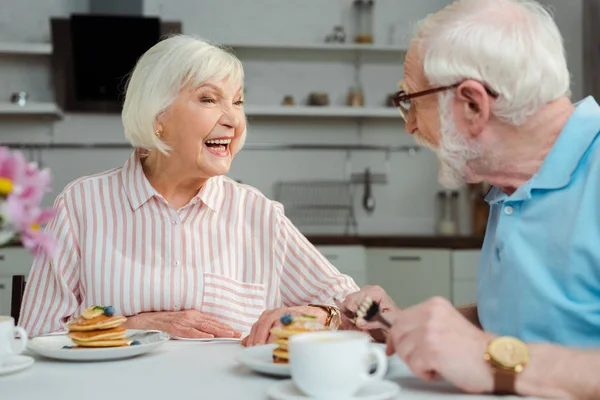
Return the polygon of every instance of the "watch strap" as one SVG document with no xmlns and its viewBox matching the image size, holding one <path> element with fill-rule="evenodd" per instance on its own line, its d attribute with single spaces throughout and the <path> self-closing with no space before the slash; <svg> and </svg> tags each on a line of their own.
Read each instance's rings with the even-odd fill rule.
<svg viewBox="0 0 600 400">
<path fill-rule="evenodd" d="M 516 394 L 515 387 L 515 383 L 517 375 L 517 371 L 504 369 L 497 367 L 493 367 L 494 383 L 494 393 L 497 394 L 512 395 Z"/>
</svg>

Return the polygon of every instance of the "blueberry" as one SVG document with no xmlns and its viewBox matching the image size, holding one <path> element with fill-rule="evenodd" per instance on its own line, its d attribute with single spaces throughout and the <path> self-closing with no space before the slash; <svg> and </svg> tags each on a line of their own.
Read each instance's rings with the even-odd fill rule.
<svg viewBox="0 0 600 400">
<path fill-rule="evenodd" d="M 115 313 L 114 308 L 111 306 L 107 306 L 104 310 L 104 315 L 110 317 L 114 315 Z"/>
<path fill-rule="evenodd" d="M 133 340 L 135 341 L 132 341 L 130 345 L 132 346 L 135 345 L 139 345 L 142 343 L 137 340 Z"/>
<path fill-rule="evenodd" d="M 280 320 L 283 325 L 290 325 L 293 321 L 293 317 L 289 314 L 286 313 L 281 316 Z"/>
</svg>

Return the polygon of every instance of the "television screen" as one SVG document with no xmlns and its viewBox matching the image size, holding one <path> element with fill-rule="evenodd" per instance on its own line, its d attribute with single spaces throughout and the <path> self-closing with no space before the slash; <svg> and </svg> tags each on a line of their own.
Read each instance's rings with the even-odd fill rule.
<svg viewBox="0 0 600 400">
<path fill-rule="evenodd" d="M 151 17 L 133 16 L 71 15 L 71 30 L 72 48 L 75 88 L 75 95 L 78 101 L 92 100 L 101 101 L 117 101 L 121 104 L 127 78 L 141 55 L 160 40 L 161 32 L 160 19 Z"/>
</svg>

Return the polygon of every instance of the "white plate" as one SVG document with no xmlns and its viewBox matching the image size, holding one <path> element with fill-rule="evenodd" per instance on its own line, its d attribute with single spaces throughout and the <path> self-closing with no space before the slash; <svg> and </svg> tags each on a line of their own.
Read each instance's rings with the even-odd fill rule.
<svg viewBox="0 0 600 400">
<path fill-rule="evenodd" d="M 286 377 L 290 377 L 290 369 L 288 364 L 277 364 L 273 362 L 273 358 L 272 351 L 278 346 L 274 344 L 267 344 L 269 345 L 264 345 L 249 347 L 245 348 L 238 359 L 240 363 L 254 371 L 270 375 Z"/>
<path fill-rule="evenodd" d="M 400 391 L 400 387 L 395 383 L 384 380 L 375 381 L 363 387 L 352 397 L 347 399 L 350 400 L 354 399 L 359 400 L 389 400 L 397 396 Z M 279 382 L 271 387 L 268 391 L 268 396 L 274 400 L 301 400 L 310 398 L 298 389 L 291 379 Z"/>
<path fill-rule="evenodd" d="M 263 345 L 245 348 L 237 360 L 245 366 L 257 372 L 269 375 L 284 377 L 290 377 L 291 375 L 289 364 L 278 364 L 273 362 L 273 358 L 272 351 L 278 346 L 274 344 L 270 344 L 266 345 Z M 393 364 L 397 363 L 394 359 L 398 358 L 393 356 L 388 358 L 388 371 L 390 371 Z M 373 345 L 381 348 L 385 353 L 385 344 L 375 343 Z"/>
<path fill-rule="evenodd" d="M 241 342 L 242 339 L 238 338 L 186 338 L 175 336 L 171 336 L 172 340 L 173 339 L 184 341 L 192 341 L 206 343 L 237 343 Z"/>
<path fill-rule="evenodd" d="M 8 358 L 1 363 L 0 364 L 0 375 L 4 375 L 12 373 L 23 370 L 33 365 L 35 360 L 32 357 L 23 355 L 15 355 Z"/>
<path fill-rule="evenodd" d="M 97 348 L 84 348 L 68 349 L 63 347 L 75 345 L 66 334 L 59 335 L 41 336 L 30 339 L 28 346 L 29 350 L 43 356 L 55 359 L 77 361 L 87 361 L 114 360 L 133 357 L 152 351 L 163 344 L 170 339 L 169 335 L 163 332 L 153 332 L 140 338 L 141 344 L 137 345 L 121 347 Z M 140 334 L 144 332 L 140 330 L 127 330 L 126 336 L 129 337 L 135 334 Z"/>
</svg>

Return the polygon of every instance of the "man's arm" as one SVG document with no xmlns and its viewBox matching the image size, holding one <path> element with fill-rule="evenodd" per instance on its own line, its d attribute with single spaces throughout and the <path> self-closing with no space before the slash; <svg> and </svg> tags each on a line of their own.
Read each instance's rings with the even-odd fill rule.
<svg viewBox="0 0 600 400">
<path fill-rule="evenodd" d="M 528 344 L 530 355 L 530 362 L 518 376 L 516 383 L 516 390 L 519 395 L 541 397 L 587 399 L 600 399 L 600 380 L 598 376 L 600 369 L 600 350 L 577 350 L 549 344 Z"/>
<path fill-rule="evenodd" d="M 465 305 L 457 307 L 457 309 L 461 315 L 462 315 L 470 322 L 477 327 L 477 328 L 482 329 L 480 322 L 478 317 L 477 306 L 476 304 L 468 304 L 470 305 Z"/>
</svg>

